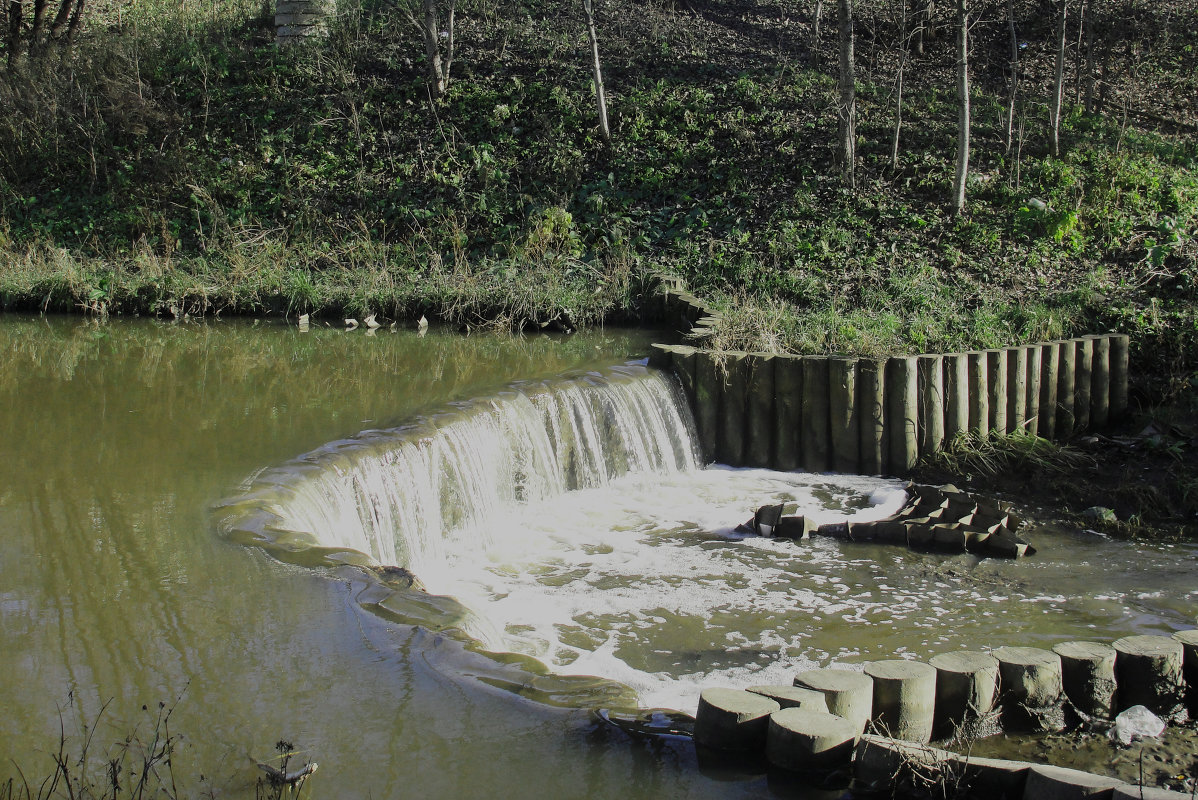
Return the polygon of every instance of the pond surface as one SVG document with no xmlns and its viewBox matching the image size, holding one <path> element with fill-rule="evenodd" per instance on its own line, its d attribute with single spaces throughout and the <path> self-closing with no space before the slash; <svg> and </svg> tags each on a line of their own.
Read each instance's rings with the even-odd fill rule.
<svg viewBox="0 0 1198 800">
<path fill-rule="evenodd" d="M 446 637 L 367 610 L 379 586 L 358 568 L 285 563 L 219 534 L 213 511 L 267 470 L 334 443 L 440 416 L 451 403 L 509 393 L 512 381 L 556 381 L 560 375 L 603 374 L 647 353 L 647 334 L 608 331 L 560 337 L 517 338 L 313 329 L 305 334 L 276 324 L 120 322 L 0 316 L 0 665 L 0 756 L 32 775 L 48 774 L 62 714 L 70 736 L 79 720 L 97 720 L 97 739 L 111 742 L 151 725 L 159 701 L 174 707 L 170 730 L 185 737 L 174 768 L 182 784 L 223 796 L 252 796 L 256 760 L 268 758 L 282 738 L 322 765 L 309 785 L 316 797 L 718 797 L 767 796 L 781 790 L 761 776 L 728 781 L 708 777 L 685 741 L 630 742 L 581 710 L 554 708 L 493 688 L 489 659 Z M 1191 628 L 1198 605 L 1198 549 L 1191 545 L 1135 546 L 1087 535 L 1031 534 L 1040 553 L 1020 562 L 981 561 L 824 540 L 798 544 L 737 536 L 730 530 L 758 504 L 783 494 L 818 504 L 830 516 L 884 511 L 889 481 L 680 468 L 666 473 L 615 477 L 606 485 L 498 509 L 481 529 L 469 519 L 452 532 L 459 542 L 500 541 L 502 546 L 453 547 L 426 573 L 430 590 L 455 595 L 478 613 L 487 645 L 540 658 L 561 673 L 599 673 L 634 687 L 645 704 L 693 710 L 699 684 L 785 681 L 800 667 L 905 654 L 921 657 L 966 646 L 1039 643 Z"/>
</svg>

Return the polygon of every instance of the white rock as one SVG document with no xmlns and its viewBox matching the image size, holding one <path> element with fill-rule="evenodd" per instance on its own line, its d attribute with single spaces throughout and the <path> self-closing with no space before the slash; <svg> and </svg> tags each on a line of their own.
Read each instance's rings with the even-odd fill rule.
<svg viewBox="0 0 1198 800">
<path fill-rule="evenodd" d="M 1155 738 L 1164 733 L 1167 724 L 1143 705 L 1135 705 L 1117 715 L 1114 726 L 1110 732 L 1110 737 L 1125 745 L 1130 745 L 1133 741 L 1143 738 Z"/>
</svg>

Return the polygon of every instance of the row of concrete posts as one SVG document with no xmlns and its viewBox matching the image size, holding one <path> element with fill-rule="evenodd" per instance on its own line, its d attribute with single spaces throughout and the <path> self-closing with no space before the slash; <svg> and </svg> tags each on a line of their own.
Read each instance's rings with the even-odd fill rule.
<svg viewBox="0 0 1198 800">
<path fill-rule="evenodd" d="M 990 652 L 962 651 L 937 655 L 928 661 L 886 660 L 867 663 L 862 672 L 832 668 L 798 672 L 791 686 L 761 686 L 743 690 L 716 688 L 703 690 L 695 722 L 695 742 L 719 750 L 764 752 L 772 766 L 797 771 L 835 769 L 849 764 L 857 751 L 857 771 L 865 770 L 867 783 L 877 778 L 876 762 L 861 763 L 861 736 L 868 731 L 883 736 L 869 745 L 878 751 L 884 738 L 923 746 L 934 739 L 951 740 L 1007 731 L 1061 731 L 1072 721 L 1109 722 L 1118 711 L 1141 705 L 1168 721 L 1183 722 L 1192 714 L 1198 717 L 1198 629 L 1167 636 L 1143 635 L 1124 637 L 1110 645 L 1093 642 L 1065 642 L 1049 650 L 1030 647 L 1002 647 Z"/>
<path fill-rule="evenodd" d="M 707 351 L 683 345 L 654 345 L 650 364 L 677 374 L 695 417 L 698 437 L 707 459 L 734 466 L 770 467 L 774 469 L 901 475 L 911 470 L 920 457 L 937 451 L 959 434 L 1006 434 L 1022 431 L 1053 440 L 1105 425 L 1128 409 L 1128 336 L 1109 334 L 985 351 L 880 358 L 778 355 Z"/>
</svg>

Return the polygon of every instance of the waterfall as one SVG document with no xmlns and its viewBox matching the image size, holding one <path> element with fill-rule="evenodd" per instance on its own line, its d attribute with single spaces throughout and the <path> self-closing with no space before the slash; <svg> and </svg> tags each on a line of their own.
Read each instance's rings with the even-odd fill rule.
<svg viewBox="0 0 1198 800">
<path fill-rule="evenodd" d="M 399 428 L 363 432 L 352 439 L 334 442 L 255 476 L 243 497 L 224 506 L 233 517 L 225 526 L 240 537 L 297 551 L 312 547 L 363 552 L 377 563 L 407 567 L 415 572 L 444 563 L 447 534 L 467 524 L 485 541 L 471 541 L 471 547 L 488 548 L 490 532 L 478 523 L 514 505 L 541 501 L 572 490 L 601 487 L 629 473 L 673 473 L 697 470 L 699 458 L 690 412 L 672 378 L 637 363 L 552 381 L 518 383 L 492 397 L 459 403 Z"/>
</svg>

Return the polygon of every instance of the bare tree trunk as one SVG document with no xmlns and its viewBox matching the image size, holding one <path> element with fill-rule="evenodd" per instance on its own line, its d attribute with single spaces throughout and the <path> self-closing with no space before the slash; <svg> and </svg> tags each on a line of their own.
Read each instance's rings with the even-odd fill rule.
<svg viewBox="0 0 1198 800">
<path fill-rule="evenodd" d="M 968 0 L 956 0 L 957 12 L 957 87 L 959 99 L 959 115 L 958 148 L 952 200 L 952 214 L 959 215 L 964 209 L 969 167 L 970 145 L 970 87 L 968 67 L 969 12 Z"/>
<path fill-rule="evenodd" d="M 74 6 L 75 0 L 61 0 L 58 11 L 52 24 L 51 25 L 49 34 L 50 38 L 56 40 L 60 38 L 66 30 L 71 18 L 71 13 Z"/>
<path fill-rule="evenodd" d="M 592 0 L 583 0 L 583 7 L 591 49 L 593 77 L 597 105 L 600 133 L 605 145 L 610 148 L 612 144 L 612 139 L 608 119 L 607 109 L 598 44 L 597 32 L 593 15 Z"/>
<path fill-rule="evenodd" d="M 16 58 L 20 55 L 21 43 L 21 32 L 23 12 L 22 0 L 10 0 L 8 7 L 8 20 L 7 43 L 8 50 L 7 59 L 7 65 L 9 69 L 13 69 Z"/>
<path fill-rule="evenodd" d="M 1059 0 L 1059 7 L 1057 35 L 1057 52 L 1053 92 L 1050 102 L 1050 126 L 1049 137 L 1050 153 L 1055 157 L 1060 156 L 1060 127 L 1064 88 L 1064 72 L 1066 45 L 1066 20 L 1068 0 Z"/>
<path fill-rule="evenodd" d="M 29 37 L 29 45 L 30 53 L 40 49 L 42 36 L 45 24 L 45 15 L 47 0 L 34 0 L 33 7 L 34 12 Z"/>
<path fill-rule="evenodd" d="M 1005 131 L 1005 152 L 1009 153 L 1012 146 L 1014 124 L 1018 93 L 1019 59 L 1019 45 L 1014 12 L 1014 0 L 1007 0 L 1007 18 L 1010 40 L 1010 80 Z"/>
<path fill-rule="evenodd" d="M 809 48 L 813 54 L 818 50 L 823 6 L 823 0 L 816 0 L 813 17 L 813 23 Z"/>
<path fill-rule="evenodd" d="M 1079 21 L 1077 37 L 1073 55 L 1074 68 L 1073 95 L 1073 105 L 1077 106 L 1081 102 L 1082 79 L 1083 71 L 1082 52 L 1084 32 L 1084 21 L 1088 4 L 1086 0 L 1081 0 L 1078 8 L 1079 16 Z"/>
<path fill-rule="evenodd" d="M 839 155 L 844 184 L 851 192 L 856 190 L 855 175 L 855 134 L 856 114 L 853 17 L 853 0 L 838 0 L 839 51 L 840 69 L 838 118 L 839 126 Z"/>
<path fill-rule="evenodd" d="M 5 31 L 8 67 L 12 69 L 16 58 L 24 51 L 32 57 L 39 55 L 53 42 L 73 40 L 83 23 L 86 0 L 33 0 L 31 17 L 26 17 L 24 0 L 11 0 L 7 3 Z M 48 19 L 52 4 L 57 4 L 57 10 L 52 20 Z M 28 20 L 28 29 L 24 27 Z"/>
<path fill-rule="evenodd" d="M 1102 57 L 1098 90 L 1097 109 L 1100 113 L 1105 111 L 1109 87 L 1112 44 L 1109 33 L 1105 38 Z"/>
<path fill-rule="evenodd" d="M 1095 93 L 1095 54 L 1096 50 L 1093 3 L 1089 3 L 1087 7 L 1083 23 L 1085 40 L 1085 70 L 1084 93 L 1084 105 L 1086 113 L 1091 115 L 1094 111 Z"/>
<path fill-rule="evenodd" d="M 924 51 L 924 35 L 927 22 L 927 16 L 928 10 L 926 0 L 911 0 L 919 5 L 914 16 L 914 29 L 912 32 L 913 46 L 917 55 L 923 55 Z"/>
<path fill-rule="evenodd" d="M 1025 117 L 1021 116 L 1019 121 L 1018 130 L 1018 137 L 1015 160 L 1015 190 L 1019 191 L 1021 187 L 1021 163 L 1025 129 Z"/>
<path fill-rule="evenodd" d="M 71 15 L 70 22 L 67 31 L 67 41 L 74 41 L 82 24 L 83 16 L 86 0 L 77 0 L 74 10 Z"/>
<path fill-rule="evenodd" d="M 424 39 L 430 92 L 434 99 L 442 97 L 447 90 L 450 82 L 450 72 L 454 56 L 454 21 L 456 9 L 456 0 L 450 0 L 447 15 L 448 34 L 444 51 L 441 46 L 440 23 L 437 5 L 437 0 L 423 0 L 423 13 L 422 20 L 416 23 Z"/>
<path fill-rule="evenodd" d="M 901 0 L 901 14 L 899 30 L 899 41 L 900 57 L 896 82 L 896 93 L 895 122 L 892 143 L 891 163 L 892 169 L 898 169 L 898 158 L 902 120 L 902 106 L 904 82 L 904 72 L 908 59 L 909 35 L 907 30 L 908 24 L 907 0 Z"/>
</svg>

